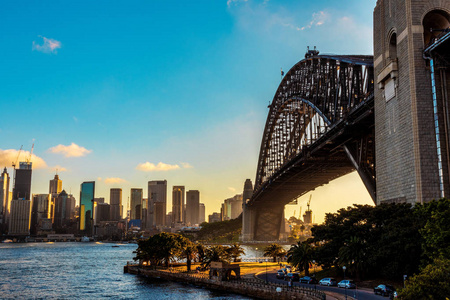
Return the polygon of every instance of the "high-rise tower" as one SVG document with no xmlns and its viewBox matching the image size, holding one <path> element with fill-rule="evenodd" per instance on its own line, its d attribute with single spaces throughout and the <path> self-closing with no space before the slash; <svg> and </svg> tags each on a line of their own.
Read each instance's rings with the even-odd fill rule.
<svg viewBox="0 0 450 300">
<path fill-rule="evenodd" d="M 132 188 L 130 192 L 131 212 L 131 219 L 133 220 L 137 219 L 141 219 L 142 204 L 143 194 L 143 189 L 137 188 Z"/>
<path fill-rule="evenodd" d="M 122 219 L 122 213 L 123 209 L 122 200 L 122 189 L 120 188 L 111 188 L 110 191 L 110 211 L 111 215 L 110 220 L 113 221 L 118 221 Z"/>
<path fill-rule="evenodd" d="M 183 221 L 185 198 L 185 187 L 183 186 L 173 186 L 172 195 L 172 223 L 182 223 Z"/>
<path fill-rule="evenodd" d="M 93 221 L 95 190 L 95 184 L 94 180 L 89 182 L 82 182 L 80 189 L 80 231 L 84 234 L 89 235 L 89 236 L 93 234 Z"/>
<path fill-rule="evenodd" d="M 55 194 L 57 195 L 61 193 L 62 191 L 62 180 L 60 180 L 58 175 L 56 173 L 53 180 L 50 180 L 49 189 L 49 194 Z"/>
<path fill-rule="evenodd" d="M 0 177 L 0 223 L 6 223 L 6 219 L 9 211 L 9 194 L 10 178 L 8 173 L 6 167 L 5 167 Z"/>
<path fill-rule="evenodd" d="M 186 220 L 185 222 L 190 224 L 192 225 L 201 223 L 199 222 L 200 208 L 200 195 L 198 190 L 190 190 L 186 192 Z"/>
<path fill-rule="evenodd" d="M 15 169 L 15 175 L 13 193 L 13 200 L 11 201 L 11 205 L 9 223 L 9 230 L 8 232 L 10 235 L 25 236 L 30 234 L 31 210 L 31 202 L 30 198 L 31 194 L 31 185 L 32 163 L 28 161 L 26 162 L 20 162 L 19 169 Z"/>
<path fill-rule="evenodd" d="M 148 181 L 148 191 L 147 214 L 147 228 L 150 228 L 154 226 L 165 226 L 165 220 L 167 200 L 167 180 L 158 180 L 156 181 Z"/>
</svg>

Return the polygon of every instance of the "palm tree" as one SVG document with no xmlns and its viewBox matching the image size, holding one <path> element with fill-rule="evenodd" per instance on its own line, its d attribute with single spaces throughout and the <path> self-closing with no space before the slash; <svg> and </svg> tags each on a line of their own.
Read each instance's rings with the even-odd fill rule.
<svg viewBox="0 0 450 300">
<path fill-rule="evenodd" d="M 314 251 L 313 247 L 309 243 L 305 242 L 299 242 L 296 244 L 292 245 L 287 254 L 288 256 L 288 262 L 301 271 L 305 271 L 305 275 L 309 277 L 309 268 L 312 261 L 313 261 Z"/>
<path fill-rule="evenodd" d="M 341 265 L 347 265 L 350 271 L 355 275 L 359 280 L 366 265 L 366 255 L 367 251 L 366 250 L 367 246 L 365 241 L 353 235 L 339 250 L 339 261 Z"/>
<path fill-rule="evenodd" d="M 244 249 L 237 243 L 235 243 L 226 249 L 226 250 L 231 258 L 232 258 L 235 263 L 239 257 L 245 253 Z"/>
<path fill-rule="evenodd" d="M 224 262 L 228 262 L 228 255 L 225 247 L 220 245 L 216 245 L 216 246 L 209 247 L 206 251 L 205 258 L 203 261 L 202 265 L 204 266 L 208 266 L 214 261 Z"/>
<path fill-rule="evenodd" d="M 271 257 L 273 258 L 273 262 L 276 262 L 277 257 L 280 257 L 286 254 L 285 250 L 282 247 L 282 246 L 276 243 L 273 243 L 264 249 L 264 257 Z"/>
</svg>

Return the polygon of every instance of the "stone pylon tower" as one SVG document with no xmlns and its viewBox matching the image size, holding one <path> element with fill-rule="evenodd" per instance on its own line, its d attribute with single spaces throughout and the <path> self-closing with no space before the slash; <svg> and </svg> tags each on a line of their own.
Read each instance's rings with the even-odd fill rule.
<svg viewBox="0 0 450 300">
<path fill-rule="evenodd" d="M 377 190 L 377 204 L 395 202 L 422 203 L 445 196 L 450 196 L 449 170 L 449 142 L 450 126 L 448 96 L 450 83 L 449 66 L 445 64 L 449 51 L 450 39 L 442 40 L 450 24 L 450 0 L 378 0 L 374 12 L 375 127 Z M 440 40 L 441 42 L 431 53 L 426 53 L 429 46 Z M 433 63 L 431 56 L 436 58 Z"/>
</svg>

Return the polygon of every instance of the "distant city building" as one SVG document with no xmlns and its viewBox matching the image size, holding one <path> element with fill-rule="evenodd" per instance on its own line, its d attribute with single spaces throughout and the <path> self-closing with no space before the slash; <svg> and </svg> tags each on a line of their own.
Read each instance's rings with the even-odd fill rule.
<svg viewBox="0 0 450 300">
<path fill-rule="evenodd" d="M 97 197 L 99 198 L 94 198 L 94 200 L 97 204 L 104 203 L 105 203 L 105 198 L 103 197 Z"/>
<path fill-rule="evenodd" d="M 122 189 L 120 188 L 111 188 L 110 191 L 110 205 L 111 215 L 110 220 L 113 221 L 120 221 L 122 218 L 122 213 L 123 209 L 122 202 Z"/>
<path fill-rule="evenodd" d="M 181 223 L 183 222 L 183 218 L 185 201 L 185 187 L 183 186 L 173 186 L 172 195 L 172 223 Z"/>
<path fill-rule="evenodd" d="M 186 194 L 186 224 L 194 225 L 195 224 L 199 224 L 200 206 L 200 198 L 199 191 L 197 190 L 188 190 Z"/>
<path fill-rule="evenodd" d="M 166 224 L 172 224 L 172 212 L 169 212 L 166 216 Z"/>
<path fill-rule="evenodd" d="M 148 184 L 147 222 L 147 229 L 151 228 L 154 226 L 165 226 L 165 219 L 167 203 L 167 180 L 158 180 L 156 181 L 149 181 Z M 158 212 L 155 211 L 155 203 L 160 203 L 157 204 L 158 208 Z"/>
<path fill-rule="evenodd" d="M 11 202 L 9 225 L 9 229 L 8 233 L 11 235 L 21 236 L 30 234 L 31 212 L 31 186 L 32 164 L 31 162 L 20 162 L 19 169 L 15 169 L 15 176 L 13 192 L 13 199 Z"/>
<path fill-rule="evenodd" d="M 30 229 L 30 233 L 35 235 L 40 230 L 39 225 L 42 219 L 51 219 L 51 194 L 34 194 L 33 196 L 31 214 Z"/>
<path fill-rule="evenodd" d="M 144 189 L 136 188 L 132 188 L 130 194 L 130 206 L 131 213 L 130 218 L 133 219 L 141 219 L 142 208 L 143 190 Z"/>
<path fill-rule="evenodd" d="M 143 229 L 147 228 L 147 208 L 148 198 L 143 198 L 142 201 L 141 218 L 141 229 Z"/>
<path fill-rule="evenodd" d="M 199 224 L 203 223 L 204 221 L 205 223 L 205 217 L 206 213 L 205 208 L 205 204 L 201 203 L 200 202 L 199 217 Z"/>
<path fill-rule="evenodd" d="M 64 190 L 57 196 L 55 201 L 54 226 L 55 231 L 59 232 L 61 230 L 67 227 L 70 222 L 72 218 L 73 212 L 72 205 L 74 206 L 75 199 Z"/>
<path fill-rule="evenodd" d="M 221 214 L 216 212 L 212 213 L 214 214 L 209 215 L 208 220 L 209 223 L 218 222 L 222 221 L 221 220 Z"/>
<path fill-rule="evenodd" d="M 89 235 L 89 236 L 93 234 L 93 221 L 95 190 L 95 184 L 94 180 L 89 182 L 82 182 L 80 189 L 80 214 L 79 212 L 80 231 L 84 234 Z"/>
<path fill-rule="evenodd" d="M 96 211 L 97 211 L 96 220 L 96 224 L 100 224 L 100 222 L 109 221 L 110 221 L 110 204 L 106 203 L 98 203 Z"/>
<path fill-rule="evenodd" d="M 244 195 L 240 194 L 239 195 L 235 195 L 234 197 L 226 199 L 222 205 L 221 211 L 222 213 L 222 220 L 228 220 L 237 218 L 242 212 L 242 205 L 243 201 L 242 200 L 243 196 Z"/>
<path fill-rule="evenodd" d="M 11 191 L 9 190 L 10 184 L 10 178 L 8 173 L 6 167 L 5 167 L 0 177 L 0 224 L 4 224 L 6 223 L 6 221 L 8 214 L 10 206 L 9 192 Z M 1 225 L 0 226 L 1 229 Z"/>
<path fill-rule="evenodd" d="M 53 180 L 50 180 L 49 189 L 49 194 L 60 194 L 62 191 L 62 180 L 60 180 L 58 175 L 56 173 Z"/>
</svg>

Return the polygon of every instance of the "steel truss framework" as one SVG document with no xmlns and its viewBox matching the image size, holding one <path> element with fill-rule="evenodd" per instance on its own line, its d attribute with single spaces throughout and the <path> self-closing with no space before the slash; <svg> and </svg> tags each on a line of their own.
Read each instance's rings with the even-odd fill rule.
<svg viewBox="0 0 450 300">
<path fill-rule="evenodd" d="M 374 200 L 375 194 L 375 180 L 373 102 L 373 56 L 342 56 L 318 55 L 300 61 L 287 73 L 278 88 L 271 104 L 262 140 L 253 196 L 250 205 L 257 207 L 283 205 L 311 190 L 356 169 Z M 264 232 L 257 228 L 265 224 L 257 220 L 270 219 L 266 213 L 257 213 L 255 239 L 270 239 L 278 235 L 279 229 L 268 235 L 269 229 Z M 279 215 L 279 209 L 273 209 L 274 214 Z M 274 230 L 280 223 L 275 226 L 269 226 Z"/>
</svg>

